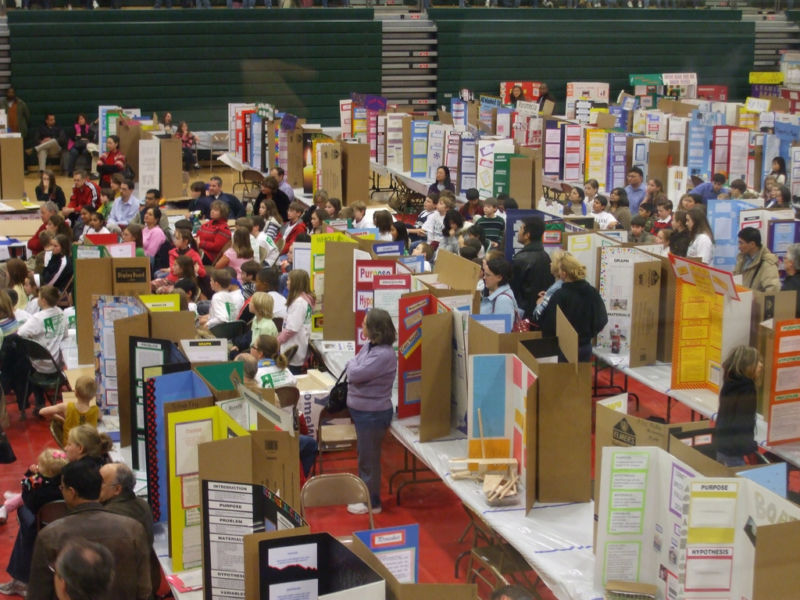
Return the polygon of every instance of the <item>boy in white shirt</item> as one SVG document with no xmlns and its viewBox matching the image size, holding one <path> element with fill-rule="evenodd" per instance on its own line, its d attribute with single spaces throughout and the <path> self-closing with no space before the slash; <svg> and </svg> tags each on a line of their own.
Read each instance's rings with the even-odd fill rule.
<svg viewBox="0 0 800 600">
<path fill-rule="evenodd" d="M 423 231 L 425 231 L 427 238 L 427 243 L 435 249 L 443 241 L 444 217 L 448 210 L 455 206 L 451 198 L 441 195 L 436 205 L 436 212 L 430 215 L 423 226 Z"/>
<path fill-rule="evenodd" d="M 368 229 L 372 224 L 366 218 L 366 205 L 362 202 L 354 202 L 352 206 L 354 216 L 353 221 L 353 229 Z"/>
<path fill-rule="evenodd" d="M 48 350 L 57 364 L 61 364 L 61 343 L 67 336 L 67 320 L 60 308 L 56 306 L 60 296 L 58 289 L 51 285 L 45 285 L 39 289 L 39 304 L 42 309 L 33 314 L 20 328 L 17 332 L 19 336 L 36 342 Z M 31 360 L 32 367 L 41 373 L 53 373 L 52 363 L 48 361 Z M 36 405 L 33 413 L 38 415 L 38 410 L 44 406 L 44 398 L 43 391 L 37 386 L 34 390 Z"/>
<path fill-rule="evenodd" d="M 608 201 L 606 197 L 598 194 L 594 198 L 592 205 L 592 211 L 591 215 L 595 220 L 599 229 L 606 230 L 615 228 L 618 223 L 614 215 L 606 211 L 608 205 Z"/>
<path fill-rule="evenodd" d="M 255 249 L 259 248 L 259 258 L 264 266 L 273 266 L 280 256 L 280 251 L 273 239 L 266 232 L 266 221 L 263 216 L 257 215 L 252 218 L 253 222 L 253 229 L 251 235 L 255 233 L 255 245 L 251 246 Z"/>
<path fill-rule="evenodd" d="M 242 295 L 240 291 L 233 292 L 228 289 L 231 287 L 231 275 L 224 269 L 216 269 L 211 276 L 211 287 L 214 292 L 211 301 L 209 313 L 200 318 L 200 325 L 209 328 L 219 324 L 236 320 L 243 303 Z"/>
</svg>

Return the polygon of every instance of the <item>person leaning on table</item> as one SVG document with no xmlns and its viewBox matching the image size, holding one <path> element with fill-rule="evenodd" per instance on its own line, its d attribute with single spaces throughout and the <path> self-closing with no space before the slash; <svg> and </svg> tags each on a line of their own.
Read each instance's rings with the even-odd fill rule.
<svg viewBox="0 0 800 600">
<path fill-rule="evenodd" d="M 373 513 L 381 512 L 380 486 L 381 482 L 381 445 L 392 419 L 393 410 L 391 398 L 393 384 L 397 367 L 397 355 L 393 347 L 396 337 L 396 331 L 390 316 L 385 310 L 373 308 L 366 315 L 363 326 L 363 334 L 368 340 L 355 357 L 349 360 L 346 366 L 348 385 L 347 404 L 356 429 L 359 477 L 365 482 L 369 490 Z M 365 503 L 348 504 L 348 511 L 353 514 L 365 514 L 368 510 Z"/>
</svg>

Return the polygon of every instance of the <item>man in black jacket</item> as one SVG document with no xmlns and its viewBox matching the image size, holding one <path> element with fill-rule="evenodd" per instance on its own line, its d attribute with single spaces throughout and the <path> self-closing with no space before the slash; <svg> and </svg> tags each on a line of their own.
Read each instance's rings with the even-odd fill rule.
<svg viewBox="0 0 800 600">
<path fill-rule="evenodd" d="M 513 257 L 511 286 L 518 305 L 524 312 L 523 318 L 531 318 L 539 295 L 548 289 L 554 280 L 551 270 L 551 261 L 542 244 L 542 238 L 544 231 L 544 221 L 538 217 L 532 217 L 523 220 L 523 226 L 519 231 L 517 240 L 525 246 Z"/>
</svg>

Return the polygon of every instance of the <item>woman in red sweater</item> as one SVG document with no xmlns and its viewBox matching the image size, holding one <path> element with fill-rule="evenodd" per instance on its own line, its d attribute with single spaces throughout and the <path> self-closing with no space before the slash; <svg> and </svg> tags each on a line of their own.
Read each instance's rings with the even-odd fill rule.
<svg viewBox="0 0 800 600">
<path fill-rule="evenodd" d="M 231 232 L 226 221 L 230 212 L 227 204 L 219 200 L 215 200 L 211 205 L 210 210 L 210 219 L 203 224 L 197 233 L 197 239 L 200 249 L 204 251 L 203 262 L 208 265 L 213 264 L 216 259 L 225 245 L 231 241 Z"/>
<path fill-rule="evenodd" d="M 97 167 L 98 172 L 101 176 L 100 182 L 103 187 L 110 187 L 111 177 L 116 173 L 121 172 L 125 169 L 126 161 L 125 156 L 119 150 L 119 145 L 120 141 L 118 136 L 112 135 L 107 138 L 106 145 L 106 152 L 101 155 L 98 160 Z"/>
</svg>

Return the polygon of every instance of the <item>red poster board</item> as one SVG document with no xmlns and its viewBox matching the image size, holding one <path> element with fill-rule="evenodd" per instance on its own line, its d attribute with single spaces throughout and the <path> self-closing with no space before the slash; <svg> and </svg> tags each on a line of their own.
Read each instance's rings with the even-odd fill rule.
<svg viewBox="0 0 800 600">
<path fill-rule="evenodd" d="M 355 337 L 356 351 L 357 353 L 367 340 L 363 337 L 362 330 L 363 319 L 366 313 L 374 305 L 374 277 L 382 275 L 395 275 L 396 262 L 392 260 L 356 260 L 355 275 Z"/>
<path fill-rule="evenodd" d="M 767 444 L 794 442 L 800 440 L 800 319 L 775 322 L 775 328 L 772 363 L 769 367 L 772 372 L 772 386 L 769 392 L 768 430 Z"/>
</svg>

